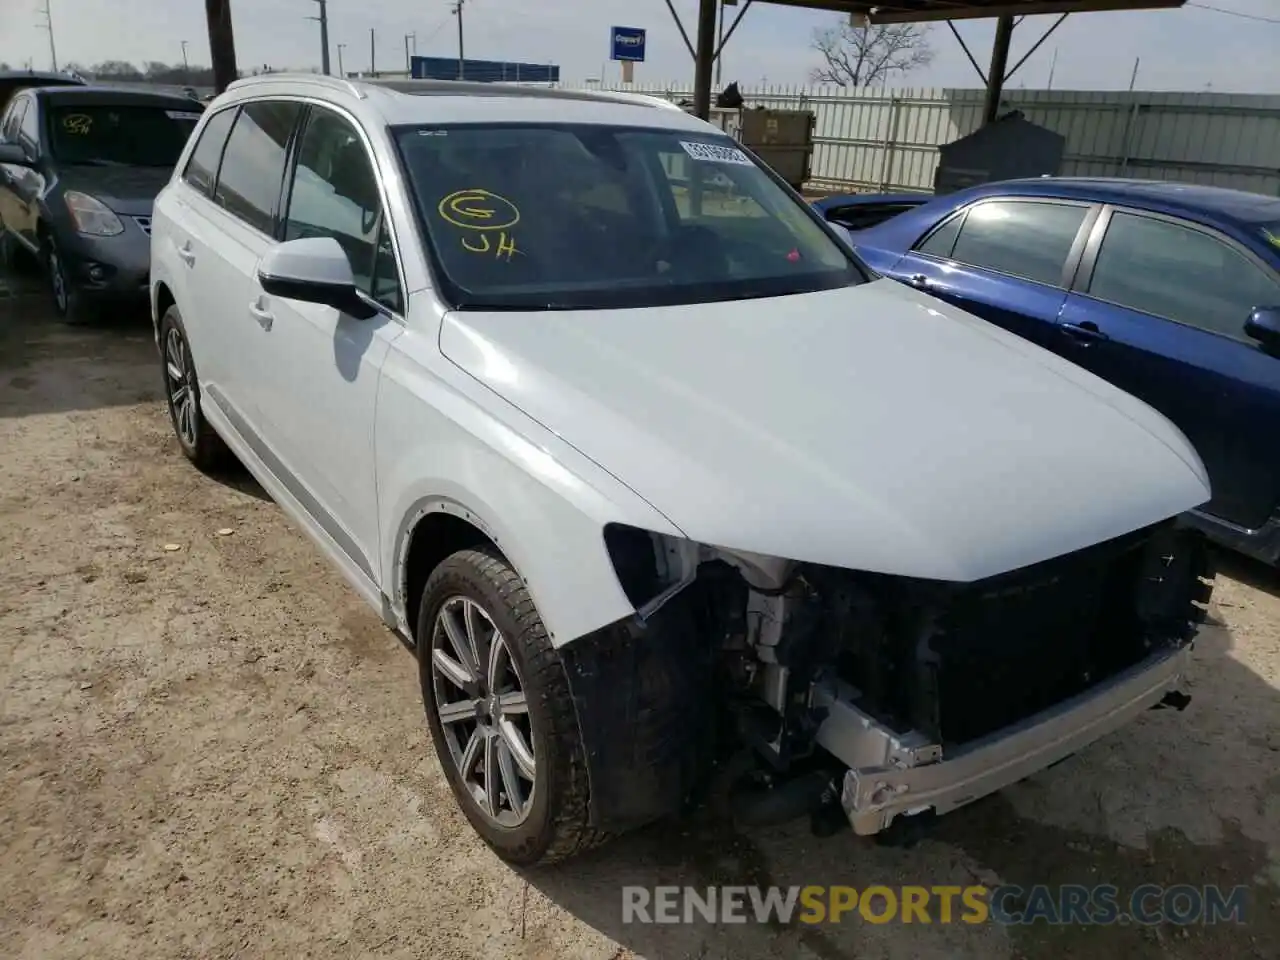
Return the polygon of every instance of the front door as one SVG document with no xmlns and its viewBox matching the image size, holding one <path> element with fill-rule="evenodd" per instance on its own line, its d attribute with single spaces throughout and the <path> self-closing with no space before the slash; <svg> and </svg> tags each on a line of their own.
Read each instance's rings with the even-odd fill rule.
<svg viewBox="0 0 1280 960">
<path fill-rule="evenodd" d="M 1068 269 L 1083 244 L 1092 209 L 1089 204 L 1070 201 L 998 198 L 980 201 L 953 216 L 927 235 L 890 270 L 888 275 L 947 301 L 1039 345 L 1056 350 L 1060 349 L 1057 325 L 1069 280 Z"/>
<path fill-rule="evenodd" d="M 374 460 L 375 409 L 382 366 L 392 341 L 402 332 L 402 286 L 371 160 L 362 137 L 348 118 L 314 105 L 301 135 L 283 223 L 283 238 L 334 237 L 347 253 L 358 286 L 383 312 L 363 321 L 326 306 L 272 297 L 255 288 L 256 300 L 271 318 L 270 330 L 260 339 L 265 372 L 258 411 L 268 441 L 294 468 L 304 488 L 299 498 L 342 551 L 373 581 L 378 581 L 379 531 Z"/>
<path fill-rule="evenodd" d="M 1205 512 L 1250 530 L 1264 525 L 1280 504 L 1280 362 L 1244 334 L 1243 325 L 1253 307 L 1280 305 L 1280 278 L 1229 239 L 1189 222 L 1135 212 L 1111 211 L 1091 270 L 1082 271 L 1079 290 L 1069 296 L 1061 319 L 1072 329 L 1085 331 L 1066 356 L 1152 405 L 1177 425 L 1196 448 L 1209 472 L 1213 496 Z"/>
</svg>

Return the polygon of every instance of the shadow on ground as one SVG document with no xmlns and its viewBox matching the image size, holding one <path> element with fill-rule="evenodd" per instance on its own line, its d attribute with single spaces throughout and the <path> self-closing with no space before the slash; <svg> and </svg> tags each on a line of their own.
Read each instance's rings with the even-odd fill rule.
<svg viewBox="0 0 1280 960">
<path fill-rule="evenodd" d="M 71 327 L 59 322 L 38 276 L 7 274 L 0 277 L 0 418 L 94 409 L 159 400 L 162 394 L 160 369 L 145 302 L 134 307 L 106 310 L 101 319 L 86 327 Z"/>
</svg>

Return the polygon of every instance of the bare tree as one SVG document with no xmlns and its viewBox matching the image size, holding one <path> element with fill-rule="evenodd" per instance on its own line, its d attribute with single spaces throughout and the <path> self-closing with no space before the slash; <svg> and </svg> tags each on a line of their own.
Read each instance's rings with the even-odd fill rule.
<svg viewBox="0 0 1280 960">
<path fill-rule="evenodd" d="M 837 84 L 841 86 L 862 87 L 882 84 L 895 75 L 905 74 L 929 64 L 934 56 L 928 42 L 928 28 L 917 24 L 884 24 L 855 26 L 845 19 L 838 27 L 815 30 L 811 46 L 822 58 L 824 64 L 810 73 L 813 82 Z"/>
</svg>

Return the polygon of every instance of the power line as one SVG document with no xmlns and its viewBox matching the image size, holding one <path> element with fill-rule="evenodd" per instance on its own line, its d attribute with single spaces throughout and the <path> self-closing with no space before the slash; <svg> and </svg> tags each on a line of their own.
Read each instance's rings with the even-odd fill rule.
<svg viewBox="0 0 1280 960">
<path fill-rule="evenodd" d="M 1246 13 L 1197 2 L 1189 2 L 1184 5 L 1208 11 L 1253 21 L 1280 25 L 1280 18 L 1269 17 L 1257 14 Z"/>
</svg>

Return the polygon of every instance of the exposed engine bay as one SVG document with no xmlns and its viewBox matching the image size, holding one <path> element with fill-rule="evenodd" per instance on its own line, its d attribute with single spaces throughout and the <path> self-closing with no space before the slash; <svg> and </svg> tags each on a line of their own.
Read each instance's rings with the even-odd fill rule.
<svg viewBox="0 0 1280 960">
<path fill-rule="evenodd" d="M 942 813 L 1060 759 L 1061 750 L 1084 745 L 1151 705 L 1182 705 L 1172 690 L 1210 595 L 1208 560 L 1201 536 L 1169 521 L 1035 565 L 973 583 L 952 583 L 829 568 L 707 547 L 625 527 L 607 527 L 606 541 L 636 617 L 568 647 L 565 655 L 588 756 L 594 812 L 600 825 L 632 825 L 708 791 L 733 787 L 735 813 L 756 822 L 834 809 L 859 832 L 876 833 L 898 816 L 931 810 Z"/>
</svg>

